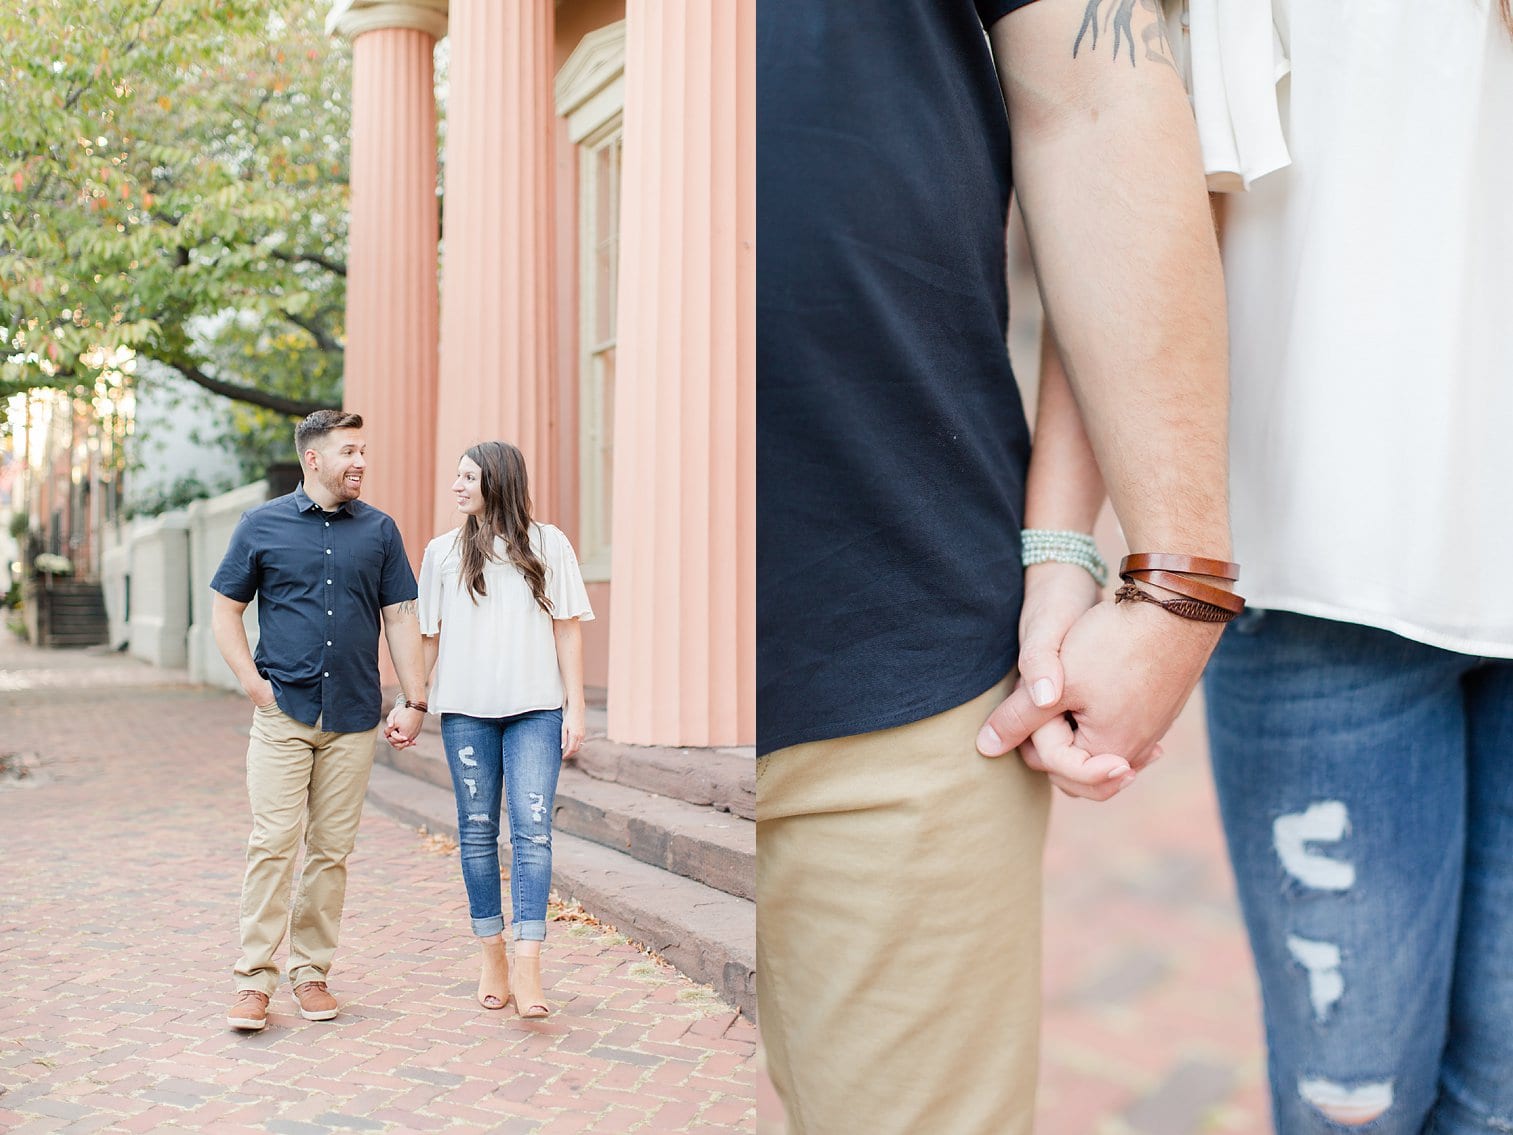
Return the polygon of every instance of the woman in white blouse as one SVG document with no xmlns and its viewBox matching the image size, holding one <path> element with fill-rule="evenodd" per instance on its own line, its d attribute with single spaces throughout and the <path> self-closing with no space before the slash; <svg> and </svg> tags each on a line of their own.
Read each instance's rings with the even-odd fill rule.
<svg viewBox="0 0 1513 1135">
<path fill-rule="evenodd" d="M 1280 1135 L 1322 1135 L 1354 1128 L 1380 1135 L 1488 1135 L 1513 1131 L 1513 611 L 1513 317 L 1513 6 L 1504 0 L 1430 0 L 1426 3 L 1191 0 L 1191 78 L 1210 185 L 1245 190 L 1224 198 L 1222 246 L 1230 330 L 1232 543 L 1249 609 L 1226 628 L 1205 674 L 1210 747 L 1229 851 L 1262 991 L 1273 1126 Z M 1059 365 L 1046 368 L 1029 492 L 1080 495 L 1071 517 L 1091 524 L 1099 482 Z M 1087 579 L 1028 572 L 1021 668 L 1028 684 L 1047 672 Z M 1083 460 L 1051 461 L 1044 438 L 1061 437 Z M 1048 405 L 1064 407 L 1057 434 L 1043 428 Z M 1064 723 L 1050 742 L 1077 752 Z"/>
<path fill-rule="evenodd" d="M 549 1014 L 541 983 L 540 961 L 552 867 L 551 828 L 555 790 L 562 761 L 578 751 L 585 729 L 580 620 L 593 618 L 573 548 L 561 530 L 532 520 L 525 460 L 516 446 L 487 441 L 465 451 L 453 487 L 463 525 L 432 540 L 425 549 L 420 578 L 419 615 L 430 673 L 428 711 L 438 715 L 457 802 L 460 854 L 473 931 L 481 944 L 480 1004 L 501 1010 L 513 996 L 519 1016 L 538 1019 Z M 507 806 L 512 856 L 511 885 L 515 963 L 512 983 L 505 942 L 498 854 L 501 805 Z M 392 737 L 402 747 L 414 739 Z"/>
</svg>

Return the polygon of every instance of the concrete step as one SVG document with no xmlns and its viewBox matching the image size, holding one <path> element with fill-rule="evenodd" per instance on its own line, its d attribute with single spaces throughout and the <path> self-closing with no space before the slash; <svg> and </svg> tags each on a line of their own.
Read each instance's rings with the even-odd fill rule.
<svg viewBox="0 0 1513 1135">
<path fill-rule="evenodd" d="M 51 616 L 39 630 L 39 645 L 51 647 L 103 645 L 108 639 L 108 626 L 104 620 L 78 620 L 68 617 L 62 612 L 53 612 Z"/>
<path fill-rule="evenodd" d="M 38 645 L 51 648 L 69 648 L 104 645 L 107 636 L 102 632 L 98 633 L 91 631 L 51 631 L 40 636 L 41 640 Z"/>
<path fill-rule="evenodd" d="M 579 767 L 582 755 L 562 769 L 553 815 L 553 831 L 577 836 L 630 855 L 641 861 L 740 898 L 755 899 L 755 824 L 740 816 L 590 776 Z M 376 759 L 387 766 L 452 794 L 452 782 L 438 731 L 426 729 L 415 747 L 398 752 L 380 741 Z M 581 752 L 586 755 L 610 743 L 591 738 Z M 697 763 L 705 754 L 700 750 L 688 760 Z"/>
<path fill-rule="evenodd" d="M 607 740 L 590 723 L 590 739 L 577 758 L 578 767 L 589 776 L 666 797 L 718 809 L 749 820 L 755 820 L 755 764 L 754 749 L 683 749 L 621 744 Z"/>
<path fill-rule="evenodd" d="M 103 590 L 100 584 L 88 581 L 68 580 L 59 579 L 50 584 L 38 584 L 36 589 L 38 594 L 45 594 L 49 601 L 61 603 L 75 603 L 89 605 L 103 605 Z"/>
<path fill-rule="evenodd" d="M 633 856 L 637 859 L 742 898 L 755 899 L 755 823 L 751 820 L 589 776 L 569 764 L 563 771 L 554 813 L 554 826 Z"/>
<path fill-rule="evenodd" d="M 589 913 L 660 955 L 692 979 L 711 986 L 732 1005 L 754 1019 L 755 904 L 558 829 L 553 838 L 553 885 L 562 899 L 579 901 Z M 409 775 L 383 763 L 375 763 L 369 787 L 368 802 L 394 818 L 457 838 L 457 824 L 453 793 L 419 776 Z M 501 861 L 508 864 L 508 849 L 501 836 Z"/>
<path fill-rule="evenodd" d="M 84 615 L 97 614 L 103 617 L 106 610 L 102 600 L 97 596 L 85 594 L 67 594 L 51 593 L 47 600 L 49 608 L 56 611 L 64 611 Z"/>
</svg>

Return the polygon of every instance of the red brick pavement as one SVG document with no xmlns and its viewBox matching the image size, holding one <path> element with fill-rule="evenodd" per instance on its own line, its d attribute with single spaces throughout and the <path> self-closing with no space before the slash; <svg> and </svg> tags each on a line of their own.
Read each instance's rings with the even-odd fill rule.
<svg viewBox="0 0 1513 1135">
<path fill-rule="evenodd" d="M 554 924 L 546 949 L 545 978 L 557 1012 L 547 1021 L 530 1023 L 476 1006 L 474 958 L 456 855 L 378 813 L 365 814 L 354 854 L 341 949 L 330 980 L 344 1012 L 329 1024 L 301 1021 L 285 986 L 275 995 L 269 1028 L 246 1036 L 226 1029 L 242 859 L 249 822 L 242 777 L 248 711 L 239 697 L 184 685 L 180 676 L 100 653 L 32 651 L 0 629 L 0 753 L 33 753 L 41 764 L 32 778 L 0 782 L 0 1132 L 195 1131 L 305 1135 L 331 1131 L 551 1133 L 595 1132 L 706 1133 L 753 1130 L 755 1030 L 711 993 L 644 955 L 609 928 L 570 919 Z"/>
<path fill-rule="evenodd" d="M 1200 699 L 1196 696 L 1165 741 L 1166 756 L 1116 801 L 1100 805 L 1056 797 L 1047 847 L 1043 1038 L 1036 1130 L 1039 1135 L 1263 1135 L 1270 1130 L 1256 985 L 1225 854 L 1208 765 Z M 765 1080 L 758 1093 L 759 1135 L 781 1135 L 780 1107 Z"/>
<path fill-rule="evenodd" d="M 1200 696 L 1196 695 L 1163 744 L 1168 754 L 1114 801 L 1100 805 L 1057 797 L 1046 856 L 1045 1008 L 1037 1131 L 1046 1135 L 1262 1135 L 1270 1130 L 1258 994 L 1249 949 L 1237 909 L 1209 770 Z"/>
</svg>

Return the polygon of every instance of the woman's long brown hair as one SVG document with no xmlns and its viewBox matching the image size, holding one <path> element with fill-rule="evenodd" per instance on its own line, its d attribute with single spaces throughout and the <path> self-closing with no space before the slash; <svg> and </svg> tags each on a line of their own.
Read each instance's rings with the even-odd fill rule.
<svg viewBox="0 0 1513 1135">
<path fill-rule="evenodd" d="M 482 513 L 466 515 L 460 534 L 462 582 L 476 606 L 478 596 L 486 595 L 485 564 L 497 561 L 494 543 L 496 537 L 502 537 L 508 559 L 523 575 L 537 604 L 550 616 L 553 609 L 546 593 L 546 568 L 530 544 L 531 509 L 525 460 L 519 449 L 507 443 L 495 441 L 476 444 L 463 454 L 480 468 L 480 492 L 484 505 Z"/>
</svg>

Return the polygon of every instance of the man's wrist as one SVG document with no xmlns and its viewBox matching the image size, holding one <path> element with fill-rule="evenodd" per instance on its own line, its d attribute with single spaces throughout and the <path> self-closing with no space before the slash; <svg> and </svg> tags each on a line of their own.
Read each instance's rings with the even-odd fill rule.
<svg viewBox="0 0 1513 1135">
<path fill-rule="evenodd" d="M 407 708 L 419 711 L 423 714 L 429 711 L 428 703 L 424 700 L 409 700 L 402 691 L 396 695 L 394 704 L 396 709 Z"/>
<path fill-rule="evenodd" d="M 1127 523 L 1120 517 L 1120 528 L 1128 548 L 1158 548 L 1168 552 L 1225 560 L 1231 559 L 1233 547 L 1231 531 L 1227 523 L 1201 524 L 1195 523 L 1181 524 L 1138 522 Z"/>
</svg>

